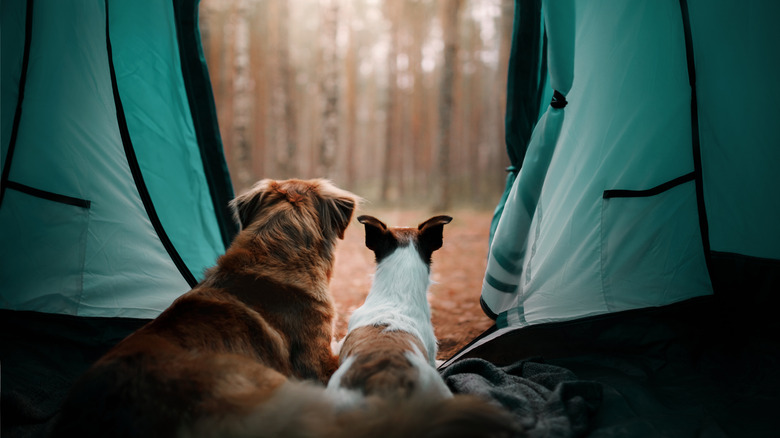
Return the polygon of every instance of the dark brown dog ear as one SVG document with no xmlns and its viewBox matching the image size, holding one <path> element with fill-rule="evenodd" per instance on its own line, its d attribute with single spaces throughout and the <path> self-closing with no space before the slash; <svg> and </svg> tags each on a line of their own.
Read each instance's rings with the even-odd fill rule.
<svg viewBox="0 0 780 438">
<path fill-rule="evenodd" d="M 453 218 L 449 216 L 442 215 L 433 217 L 418 225 L 418 229 L 420 232 L 419 242 L 423 253 L 428 255 L 442 247 L 443 241 L 443 226 L 451 222 Z"/>
<path fill-rule="evenodd" d="M 332 225 L 337 235 L 340 239 L 344 239 L 346 229 L 351 221 L 356 205 L 356 200 L 348 198 L 338 198 L 333 200 L 333 205 L 335 212 L 331 219 Z"/>
<path fill-rule="evenodd" d="M 383 247 L 383 242 L 384 242 L 387 229 L 386 225 L 378 219 L 372 216 L 366 215 L 362 215 L 357 218 L 358 222 L 364 224 L 365 228 L 365 246 L 375 252 Z"/>
<path fill-rule="evenodd" d="M 265 179 L 258 182 L 249 190 L 238 196 L 229 203 L 229 205 L 233 213 L 234 218 L 238 223 L 242 230 L 246 228 L 256 216 L 271 185 L 277 184 L 269 179 Z"/>
</svg>

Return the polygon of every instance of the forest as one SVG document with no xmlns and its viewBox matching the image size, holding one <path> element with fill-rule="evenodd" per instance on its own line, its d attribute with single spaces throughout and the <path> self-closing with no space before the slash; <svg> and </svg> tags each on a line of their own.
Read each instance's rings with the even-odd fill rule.
<svg viewBox="0 0 780 438">
<path fill-rule="evenodd" d="M 493 208 L 502 193 L 508 161 L 504 140 L 504 114 L 506 102 L 506 77 L 512 30 L 513 0 L 201 0 L 199 21 L 203 48 L 213 88 L 223 146 L 236 193 L 262 178 L 325 177 L 379 205 L 434 208 L 466 207 Z"/>
</svg>

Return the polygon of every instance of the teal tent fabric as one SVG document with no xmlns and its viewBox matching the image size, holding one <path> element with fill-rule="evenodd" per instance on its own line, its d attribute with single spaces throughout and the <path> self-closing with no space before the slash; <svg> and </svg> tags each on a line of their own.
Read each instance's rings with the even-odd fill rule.
<svg viewBox="0 0 780 438">
<path fill-rule="evenodd" d="M 152 318 L 198 281 L 229 243 L 232 223 L 226 205 L 232 195 L 218 134 L 207 138 L 193 120 L 196 115 L 202 119 L 214 105 L 210 93 L 194 98 L 190 84 L 198 70 L 189 70 L 185 81 L 185 67 L 203 63 L 196 52 L 181 50 L 180 36 L 187 23 L 197 22 L 197 2 L 120 1 L 104 0 L 68 2 L 33 0 L 3 2 L 3 30 L 2 183 L 0 199 L 0 308 L 86 316 Z M 204 160 L 206 148 L 221 159 L 216 163 Z"/>
<path fill-rule="evenodd" d="M 647 1 L 620 3 L 601 1 L 582 3 L 556 1 L 543 3 L 550 85 L 567 104 L 550 106 L 533 130 L 520 171 L 508 193 L 491 245 L 481 298 L 484 308 L 501 326 L 518 327 L 641 308 L 663 306 L 716 292 L 736 302 L 750 294 L 767 296 L 778 283 L 771 271 L 780 267 L 780 235 L 775 224 L 780 223 L 780 205 L 772 193 L 780 184 L 780 177 L 769 169 L 780 163 L 780 129 L 771 120 L 778 120 L 777 100 L 780 88 L 770 77 L 778 70 L 779 53 L 771 48 L 780 35 L 773 21 L 780 15 L 777 4 L 769 1 L 740 5 L 725 2 Z M 733 289 L 741 282 L 748 292 Z"/>
<path fill-rule="evenodd" d="M 524 0 L 515 2 L 512 40 L 508 70 L 507 99 L 505 118 L 506 133 L 505 137 L 507 154 L 510 160 L 505 191 L 497 206 L 491 223 L 490 236 L 491 241 L 500 218 L 510 189 L 514 183 L 526 152 L 530 135 L 542 112 L 540 109 L 547 106 L 541 102 L 549 101 L 546 59 L 544 55 L 545 43 L 543 23 L 541 16 L 541 0 Z"/>
</svg>

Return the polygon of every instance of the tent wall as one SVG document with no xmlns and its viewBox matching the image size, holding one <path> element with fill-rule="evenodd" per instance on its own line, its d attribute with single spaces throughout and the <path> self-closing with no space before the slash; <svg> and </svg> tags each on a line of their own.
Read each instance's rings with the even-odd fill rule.
<svg viewBox="0 0 780 438">
<path fill-rule="evenodd" d="M 704 186 L 704 199 L 708 216 L 710 246 L 713 251 L 767 259 L 780 259 L 780 203 L 777 191 L 780 184 L 777 167 L 780 162 L 780 108 L 777 104 L 780 92 L 777 76 L 780 69 L 780 53 L 777 49 L 780 33 L 777 20 L 780 15 L 780 3 L 771 1 L 735 2 L 708 2 L 699 0 L 689 2 L 690 18 L 695 57 Z"/>
<path fill-rule="evenodd" d="M 778 120 L 776 106 L 751 112 L 746 89 L 755 80 L 761 91 L 780 98 L 780 92 L 769 76 L 777 70 L 777 52 L 769 49 L 778 36 L 771 17 L 778 17 L 776 3 L 709 7 L 710 3 L 669 0 L 620 3 L 601 1 L 583 3 L 563 1 L 545 2 L 543 9 L 547 36 L 550 79 L 559 101 L 546 110 L 533 132 L 518 176 L 509 192 L 492 244 L 481 298 L 488 314 L 499 317 L 499 325 L 518 326 L 570 319 L 637 308 L 661 306 L 713 293 L 712 278 L 721 251 L 752 257 L 776 267 L 780 241 L 775 223 L 780 223 L 780 204 L 769 198 L 780 181 L 769 169 L 780 160 L 780 132 L 769 120 Z M 718 286 L 723 284 L 729 273 L 716 272 Z M 730 25 L 738 30 L 714 36 Z"/>
<path fill-rule="evenodd" d="M 775 24 L 780 12 L 780 3 L 768 1 L 740 4 L 725 2 L 710 3 L 697 0 L 689 2 L 691 30 L 695 56 L 703 178 L 703 198 L 706 209 L 710 253 L 710 270 L 716 292 L 729 310 L 729 317 L 760 324 L 778 324 L 774 315 L 780 289 L 780 206 L 777 193 L 780 182 L 777 166 L 780 161 L 780 107 L 776 103 L 780 97 L 780 86 L 776 79 L 780 66 L 780 53 L 775 47 L 780 38 L 780 28 Z"/>
<path fill-rule="evenodd" d="M 151 1 L 67 1 L 3 2 L 3 173 L 0 218 L 2 265 L 0 269 L 0 308 L 91 316 L 153 318 L 175 298 L 191 287 L 226 246 L 224 225 L 227 208 L 216 207 L 203 161 L 201 138 L 193 123 L 193 103 L 183 79 L 174 3 Z M 5 93 L 7 88 L 18 99 L 12 115 Z M 10 62 L 6 64 L 6 31 L 15 35 L 8 39 Z M 195 15 L 198 2 L 185 4 L 185 10 Z M 222 154 L 218 136 L 208 146 Z M 23 27 L 15 21 L 24 16 Z"/>
</svg>

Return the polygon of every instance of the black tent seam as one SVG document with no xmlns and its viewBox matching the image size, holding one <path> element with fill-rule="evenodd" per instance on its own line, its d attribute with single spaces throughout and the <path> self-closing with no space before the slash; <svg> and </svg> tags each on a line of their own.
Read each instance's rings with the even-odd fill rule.
<svg viewBox="0 0 780 438">
<path fill-rule="evenodd" d="M 633 190 L 617 189 L 605 190 L 603 193 L 603 199 L 622 198 L 651 197 L 662 193 L 680 185 L 695 180 L 695 172 L 691 172 L 676 178 L 649 189 L 643 190 Z"/>
<path fill-rule="evenodd" d="M 228 203 L 234 196 L 233 190 L 224 156 L 220 134 L 216 118 L 216 111 L 208 72 L 201 60 L 203 56 L 197 29 L 197 1 L 193 2 L 186 0 L 173 0 L 174 12 L 181 71 L 202 164 L 216 218 L 224 246 L 227 248 L 238 231 L 238 227 L 233 219 L 233 215 Z"/>
<path fill-rule="evenodd" d="M 542 46 L 540 56 L 541 65 L 539 71 L 539 76 L 537 88 L 537 94 L 535 98 L 537 103 L 541 104 L 545 90 L 545 86 L 547 82 L 548 71 L 547 60 L 547 51 L 548 43 L 546 27 L 543 29 L 542 40 Z M 537 117 L 537 122 L 539 117 L 541 117 L 541 112 Z M 543 25 L 543 19 L 542 21 L 542 27 Z"/>
<path fill-rule="evenodd" d="M 30 51 L 31 46 L 34 0 L 28 0 L 26 6 L 25 29 L 25 39 L 23 52 L 22 65 L 19 82 L 18 96 L 17 101 L 9 144 L 2 173 L 0 176 L 0 205 L 1 207 L 6 190 L 17 139 L 23 105 Z"/>
<path fill-rule="evenodd" d="M 38 189 L 12 181 L 8 181 L 3 185 L 8 188 L 31 196 L 59 203 L 73 206 L 88 209 L 91 207 L 91 201 Z"/>
<path fill-rule="evenodd" d="M 712 272 L 710 239 L 709 241 L 709 229 L 703 190 L 703 172 L 702 168 L 697 95 L 694 51 L 688 5 L 686 0 L 679 0 L 684 34 L 688 75 L 691 92 L 691 112 L 692 150 L 695 179 L 695 186 L 700 230 L 705 261 L 708 272 Z"/>
<path fill-rule="evenodd" d="M 109 69 L 120 134 L 128 164 L 137 189 L 149 219 L 157 235 L 174 264 L 191 288 L 198 282 L 176 250 L 164 229 L 155 209 L 146 185 L 133 147 L 118 88 L 110 38 L 109 19 L 109 0 L 105 0 L 106 38 L 106 44 Z"/>
</svg>

